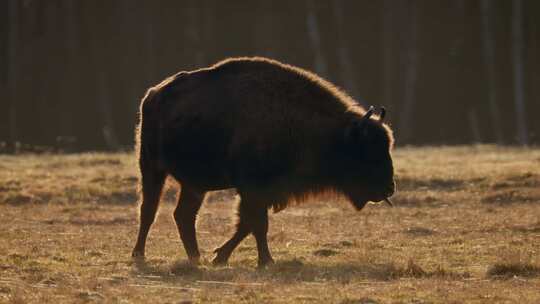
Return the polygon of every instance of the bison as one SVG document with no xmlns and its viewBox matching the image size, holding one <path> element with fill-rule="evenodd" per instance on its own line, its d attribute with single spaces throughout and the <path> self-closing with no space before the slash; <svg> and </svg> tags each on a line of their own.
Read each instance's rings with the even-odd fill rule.
<svg viewBox="0 0 540 304">
<path fill-rule="evenodd" d="M 373 107 L 366 111 L 344 92 L 327 81 L 308 71 L 270 59 L 256 57 L 227 59 L 210 67 L 176 74 L 148 90 L 140 105 L 140 122 L 136 136 L 138 158 L 141 176 L 140 181 L 141 202 L 140 209 L 140 226 L 133 256 L 144 257 L 146 238 L 155 217 L 165 179 L 171 176 L 182 185 L 174 215 L 180 237 L 190 261 L 198 264 L 200 256 L 197 242 L 195 225 L 197 214 L 207 191 L 235 188 L 240 197 L 237 228 L 233 236 L 215 251 L 214 264 L 225 264 L 233 251 L 246 236 L 253 234 L 256 240 L 259 267 L 273 262 L 267 242 L 268 220 L 268 209 L 281 210 L 291 201 L 301 201 L 310 196 L 329 191 L 343 195 L 360 211 L 368 201 L 388 201 L 395 189 L 391 152 L 393 145 L 392 131 L 383 121 L 385 114 L 383 107 L 377 119 Z"/>
</svg>

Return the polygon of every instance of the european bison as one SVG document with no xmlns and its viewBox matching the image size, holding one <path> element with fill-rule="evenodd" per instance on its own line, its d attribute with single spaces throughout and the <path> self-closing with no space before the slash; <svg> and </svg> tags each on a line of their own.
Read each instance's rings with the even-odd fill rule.
<svg viewBox="0 0 540 304">
<path fill-rule="evenodd" d="M 147 91 L 140 108 L 141 117 L 136 140 L 141 177 L 142 203 L 140 207 L 140 230 L 132 256 L 144 256 L 147 235 L 154 220 L 164 182 L 168 175 L 173 176 L 182 186 L 174 216 L 181 239 L 190 261 L 197 263 L 200 255 L 197 243 L 195 227 L 196 216 L 207 191 L 230 188 L 236 188 L 241 200 L 238 207 L 239 220 L 235 234 L 215 251 L 214 265 L 226 263 L 234 249 L 250 232 L 254 235 L 257 245 L 259 267 L 273 262 L 267 243 L 268 209 L 281 210 L 290 201 L 302 200 L 313 194 L 329 191 L 345 195 L 359 211 L 369 201 L 387 200 L 394 192 L 393 167 L 391 153 L 393 138 L 391 129 L 383 123 L 384 107 L 375 119 L 372 106 L 367 112 L 350 97 L 327 81 L 308 71 L 273 60 L 262 58 L 232 58 L 209 67 L 189 72 L 180 72 Z"/>
</svg>

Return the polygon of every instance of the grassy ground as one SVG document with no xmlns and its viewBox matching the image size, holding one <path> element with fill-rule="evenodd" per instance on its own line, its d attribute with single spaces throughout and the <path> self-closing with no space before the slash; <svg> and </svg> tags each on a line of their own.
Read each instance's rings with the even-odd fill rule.
<svg viewBox="0 0 540 304">
<path fill-rule="evenodd" d="M 228 267 L 213 267 L 206 261 L 199 267 L 188 266 L 172 217 L 175 186 L 172 182 L 149 238 L 146 262 L 135 262 L 129 257 L 137 231 L 136 188 L 136 167 L 132 154 L 108 154 L 0 156 L 0 302 L 15 303 L 103 302 L 122 303 L 190 303 L 194 302 L 251 303 L 277 302 L 324 303 L 540 303 L 540 149 L 505 148 L 489 146 L 431 148 L 398 148 L 394 153 L 399 191 L 393 199 L 397 207 L 392 209 L 382 205 L 369 205 L 358 213 L 347 202 L 321 199 L 290 208 L 271 216 L 269 238 L 276 265 L 264 270 L 256 270 L 256 249 L 252 238 L 247 239 L 234 253 Z M 207 261 L 211 259 L 213 249 L 229 237 L 234 229 L 234 195 L 222 192 L 210 194 L 200 213 L 198 228 L 200 246 Z"/>
</svg>

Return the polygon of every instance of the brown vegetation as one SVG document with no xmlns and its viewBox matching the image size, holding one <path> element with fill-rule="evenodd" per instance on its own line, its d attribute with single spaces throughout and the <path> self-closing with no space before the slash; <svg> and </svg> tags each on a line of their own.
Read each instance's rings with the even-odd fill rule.
<svg viewBox="0 0 540 304">
<path fill-rule="evenodd" d="M 359 213 L 344 202 L 320 200 L 292 207 L 271 216 L 269 241 L 279 262 L 265 270 L 253 269 L 257 262 L 255 242 L 250 238 L 236 250 L 227 267 L 214 267 L 205 260 L 199 268 L 189 265 L 179 241 L 172 216 L 174 184 L 169 185 L 169 193 L 149 238 L 147 262 L 132 261 L 130 253 L 137 229 L 137 215 L 135 207 L 136 165 L 132 154 L 109 154 L 0 156 L 0 302 L 15 303 L 131 302 L 196 303 L 220 302 L 227 303 L 297 302 L 304 303 L 540 303 L 539 215 L 540 149 L 471 146 L 450 148 L 398 148 L 394 154 L 398 189 L 392 209 L 382 205 L 368 205 Z M 212 258 L 211 249 L 224 241 L 234 228 L 234 192 L 221 192 L 210 195 L 201 210 L 198 223 L 203 259 Z M 484 198 L 504 190 L 516 192 L 512 197 L 501 196 L 498 203 L 488 203 Z"/>
</svg>

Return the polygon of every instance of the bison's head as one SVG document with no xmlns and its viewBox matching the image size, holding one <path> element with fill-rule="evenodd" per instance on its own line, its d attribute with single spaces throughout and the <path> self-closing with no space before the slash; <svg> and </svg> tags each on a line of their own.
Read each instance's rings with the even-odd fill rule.
<svg viewBox="0 0 540 304">
<path fill-rule="evenodd" d="M 340 176 L 341 189 L 357 209 L 361 209 L 368 201 L 378 202 L 384 200 L 392 196 L 395 190 L 393 160 L 392 162 L 391 152 L 393 144 L 393 138 L 391 129 L 383 123 L 386 109 L 382 108 L 378 119 L 373 117 L 374 111 L 373 107 L 371 107 L 362 117 L 355 116 L 350 122 L 345 131 L 343 142 L 340 148 L 341 165 Z"/>
</svg>

